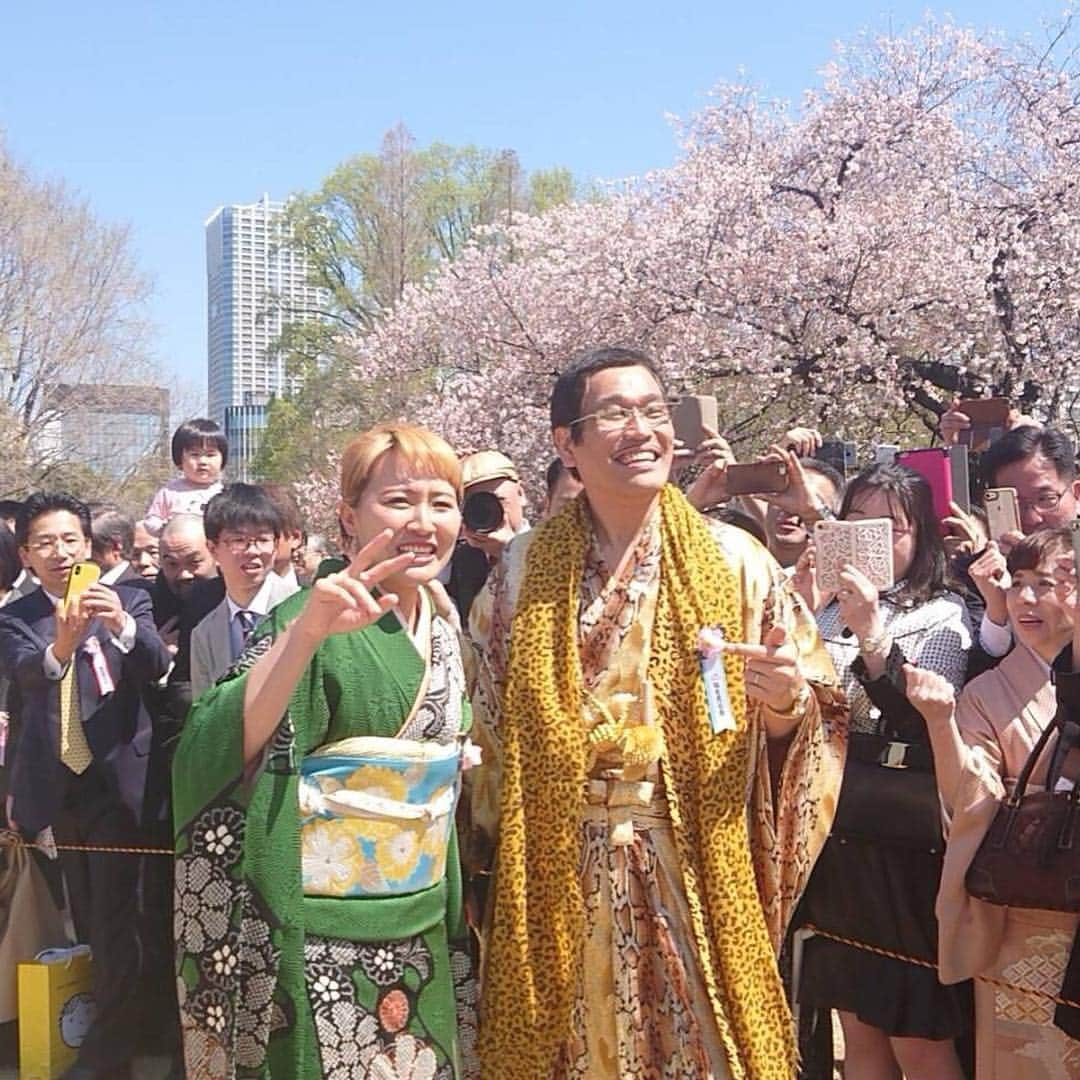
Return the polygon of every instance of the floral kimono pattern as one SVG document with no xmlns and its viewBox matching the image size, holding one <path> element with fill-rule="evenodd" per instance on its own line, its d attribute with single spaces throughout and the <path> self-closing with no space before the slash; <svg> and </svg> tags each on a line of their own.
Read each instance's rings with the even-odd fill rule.
<svg viewBox="0 0 1080 1080">
<path fill-rule="evenodd" d="M 475 990 L 462 919 L 456 841 L 452 835 L 445 877 L 429 889 L 406 895 L 339 898 L 301 894 L 298 788 L 299 764 L 315 747 L 359 734 L 449 742 L 462 737 L 470 722 L 456 635 L 441 619 L 431 618 L 425 658 L 392 612 L 364 631 L 328 639 L 318 650 L 254 776 L 245 775 L 242 759 L 242 704 L 246 672 L 300 609 L 304 593 L 281 604 L 237 666 L 193 707 L 174 765 L 177 831 L 175 929 L 179 1000 L 187 1076 L 209 1080 L 237 1076 L 363 1078 L 423 1077 L 450 1080 L 476 1075 L 470 1064 L 476 1039 Z"/>
</svg>

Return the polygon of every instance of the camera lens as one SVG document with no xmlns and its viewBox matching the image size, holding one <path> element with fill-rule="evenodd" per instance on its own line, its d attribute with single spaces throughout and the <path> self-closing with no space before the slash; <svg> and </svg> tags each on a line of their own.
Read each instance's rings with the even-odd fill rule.
<svg viewBox="0 0 1080 1080">
<path fill-rule="evenodd" d="M 464 501 L 462 515 L 465 526 L 474 532 L 487 534 L 496 531 L 504 522 L 504 511 L 501 501 L 493 493 L 480 491 L 467 495 Z"/>
</svg>

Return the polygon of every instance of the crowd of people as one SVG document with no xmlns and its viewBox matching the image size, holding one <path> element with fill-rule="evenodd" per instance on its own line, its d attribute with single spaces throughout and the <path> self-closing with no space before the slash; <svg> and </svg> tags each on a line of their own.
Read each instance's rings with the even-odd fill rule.
<svg viewBox="0 0 1080 1080">
<path fill-rule="evenodd" d="M 355 436 L 342 454 L 336 542 L 309 535 L 289 487 L 225 482 L 229 444 L 212 421 L 190 420 L 172 438 L 178 476 L 158 492 L 141 520 L 52 491 L 0 505 L 0 691 L 5 697 L 2 788 L 7 821 L 35 850 L 79 940 L 92 946 L 97 1015 L 68 1078 L 123 1078 L 148 1046 L 172 1056 L 174 1075 L 372 1078 L 831 1077 L 838 1015 L 847 1078 L 1080 1077 L 1080 950 L 1073 949 L 1080 909 L 998 904 L 970 884 L 985 838 L 1016 785 L 1069 793 L 1080 767 L 1080 694 L 1072 654 L 1077 593 L 1072 534 L 1080 493 L 1075 448 L 1067 435 L 1014 413 L 972 471 L 972 492 L 942 512 L 925 477 L 884 454 L 862 471 L 821 461 L 821 434 L 802 425 L 781 433 L 761 460 L 776 464 L 783 490 L 729 493 L 735 454 L 718 431 L 681 444 L 661 371 L 645 352 L 601 347 L 569 360 L 550 394 L 553 455 L 534 519 L 518 465 L 496 447 L 459 453 L 434 432 L 400 421 Z M 881 549 L 828 568 L 816 524 L 864 521 Z M 977 499 L 982 488 L 1014 490 L 1019 528 L 994 534 Z M 945 444 L 963 444 L 969 419 L 957 404 L 940 424 Z"/>
</svg>

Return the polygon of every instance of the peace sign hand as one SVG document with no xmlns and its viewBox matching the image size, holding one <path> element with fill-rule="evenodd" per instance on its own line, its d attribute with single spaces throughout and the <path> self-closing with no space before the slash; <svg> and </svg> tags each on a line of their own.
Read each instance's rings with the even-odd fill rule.
<svg viewBox="0 0 1080 1080">
<path fill-rule="evenodd" d="M 376 585 L 411 565 L 415 556 L 408 552 L 385 560 L 378 558 L 394 535 L 393 529 L 385 529 L 361 548 L 344 570 L 321 579 L 313 586 L 308 602 L 296 623 L 294 631 L 316 645 L 329 636 L 358 630 L 372 624 L 398 603 L 398 596 L 393 593 L 381 593 L 376 596 L 372 591 Z"/>
</svg>

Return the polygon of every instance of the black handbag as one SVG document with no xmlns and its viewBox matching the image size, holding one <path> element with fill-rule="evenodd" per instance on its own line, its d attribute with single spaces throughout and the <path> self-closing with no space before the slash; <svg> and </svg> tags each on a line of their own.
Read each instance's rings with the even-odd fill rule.
<svg viewBox="0 0 1080 1080">
<path fill-rule="evenodd" d="M 927 744 L 903 742 L 885 735 L 851 731 L 839 799 L 830 834 L 842 840 L 855 839 L 938 855 L 943 849 L 940 803 L 930 748 Z"/>
<path fill-rule="evenodd" d="M 1053 791 L 1063 753 L 1055 753 L 1044 791 L 1026 791 L 1033 769 L 1053 734 L 1062 732 L 1057 719 L 1045 729 L 1029 755 L 1012 791 L 1004 798 L 966 873 L 965 884 L 969 895 L 993 904 L 1073 913 L 1080 912 L 1080 790 Z"/>
</svg>

